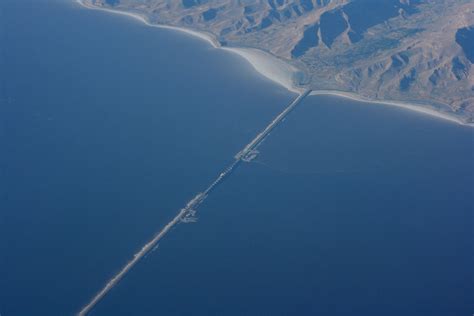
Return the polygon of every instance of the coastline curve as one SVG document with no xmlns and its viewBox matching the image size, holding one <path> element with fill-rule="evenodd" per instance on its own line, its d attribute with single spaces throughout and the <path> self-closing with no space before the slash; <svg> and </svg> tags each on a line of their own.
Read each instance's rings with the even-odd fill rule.
<svg viewBox="0 0 474 316">
<path fill-rule="evenodd" d="M 153 27 L 178 31 L 195 37 L 207 42 L 214 48 L 218 48 L 235 54 L 247 60 L 252 67 L 260 74 L 266 78 L 294 93 L 300 93 L 305 90 L 299 87 L 294 83 L 299 83 L 304 76 L 302 71 L 277 57 L 256 48 L 244 48 L 223 46 L 212 34 L 201 31 L 196 31 L 188 28 L 159 24 L 155 24 L 150 22 L 147 17 L 138 13 L 124 11 L 95 6 L 86 0 L 76 0 L 77 3 L 88 9 L 104 11 L 110 13 L 117 14 L 138 20 L 148 26 Z"/>
<path fill-rule="evenodd" d="M 450 113 L 445 113 L 430 107 L 428 105 L 416 104 L 407 102 L 392 100 L 380 100 L 368 98 L 355 93 L 348 92 L 344 91 L 332 90 L 313 90 L 310 94 L 310 96 L 326 95 L 330 96 L 334 96 L 342 98 L 349 99 L 357 102 L 361 102 L 369 104 L 391 106 L 400 108 L 416 112 L 427 115 L 431 117 L 444 120 L 448 122 L 470 127 L 474 127 L 474 123 L 468 122 L 460 116 Z"/>
<path fill-rule="evenodd" d="M 277 84 L 282 86 L 291 92 L 299 94 L 303 93 L 308 87 L 304 87 L 305 75 L 304 71 L 273 55 L 260 49 L 254 48 L 235 47 L 223 46 L 213 34 L 202 31 L 198 31 L 187 28 L 168 25 L 151 23 L 147 17 L 138 13 L 95 6 L 87 0 L 74 0 L 79 4 L 85 8 L 104 11 L 129 17 L 137 20 L 151 27 L 167 29 L 181 32 L 195 37 L 207 42 L 214 48 L 218 48 L 235 54 L 243 58 L 261 75 Z M 359 94 L 347 91 L 333 90 L 313 90 L 309 96 L 322 95 L 330 95 L 366 103 L 393 106 L 427 115 L 431 117 L 445 120 L 449 122 L 471 127 L 474 127 L 474 123 L 461 116 L 454 113 L 443 112 L 429 105 L 392 100 L 379 100 L 365 97 Z"/>
</svg>

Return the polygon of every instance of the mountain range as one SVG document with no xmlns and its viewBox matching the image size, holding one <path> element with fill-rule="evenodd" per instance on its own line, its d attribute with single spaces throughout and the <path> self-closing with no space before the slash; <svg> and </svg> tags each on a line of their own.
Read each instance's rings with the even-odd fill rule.
<svg viewBox="0 0 474 316">
<path fill-rule="evenodd" d="M 224 46 L 258 48 L 286 61 L 304 72 L 306 77 L 299 85 L 319 90 L 335 90 L 352 92 L 371 99 L 403 101 L 434 106 L 440 111 L 453 113 L 472 123 L 474 119 L 474 1 L 468 0 L 87 0 L 94 5 L 137 13 L 147 17 L 151 23 L 163 24 L 182 27 L 210 33 Z"/>
</svg>

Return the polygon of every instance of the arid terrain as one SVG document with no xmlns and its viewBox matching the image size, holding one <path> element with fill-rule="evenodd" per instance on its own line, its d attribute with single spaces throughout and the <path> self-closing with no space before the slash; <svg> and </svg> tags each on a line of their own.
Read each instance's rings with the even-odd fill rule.
<svg viewBox="0 0 474 316">
<path fill-rule="evenodd" d="M 469 122 L 474 121 L 474 2 L 468 0 L 260 0 L 88 0 L 91 4 L 145 15 L 151 23 L 184 27 L 212 34 L 224 46 L 257 48 L 270 53 L 297 67 L 305 73 L 305 78 L 297 84 L 317 90 L 336 90 L 356 93 L 364 97 L 379 100 L 395 100 L 431 105 L 441 111 L 459 115 Z"/>
</svg>

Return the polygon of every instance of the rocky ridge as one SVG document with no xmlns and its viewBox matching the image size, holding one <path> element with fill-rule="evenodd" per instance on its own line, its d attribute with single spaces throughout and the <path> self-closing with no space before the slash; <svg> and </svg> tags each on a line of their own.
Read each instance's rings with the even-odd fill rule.
<svg viewBox="0 0 474 316">
<path fill-rule="evenodd" d="M 435 106 L 439 111 L 448 112 L 462 117 L 469 122 L 474 121 L 474 2 L 469 0 L 240 0 L 89 0 L 93 5 L 101 6 L 138 13 L 146 16 L 153 23 L 185 27 L 213 34 L 223 45 L 259 48 L 287 61 L 305 72 L 307 78 L 299 84 L 316 89 L 350 91 L 371 99 L 407 101 Z"/>
</svg>

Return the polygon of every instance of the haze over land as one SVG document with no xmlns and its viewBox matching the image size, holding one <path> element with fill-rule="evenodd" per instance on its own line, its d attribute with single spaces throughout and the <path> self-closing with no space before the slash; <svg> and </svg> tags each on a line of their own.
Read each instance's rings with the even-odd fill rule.
<svg viewBox="0 0 474 316">
<path fill-rule="evenodd" d="M 474 2 L 467 0 L 300 0 L 245 0 L 240 1 L 222 0 L 86 0 L 91 4 L 137 13 L 145 16 L 153 23 L 183 27 L 210 33 L 224 46 L 259 48 L 290 63 L 307 74 L 296 83 L 317 90 L 338 90 L 356 93 L 365 97 L 381 100 L 398 100 L 433 105 L 441 111 L 459 115 L 472 123 L 474 110 L 474 77 L 472 67 L 474 60 Z"/>
</svg>

